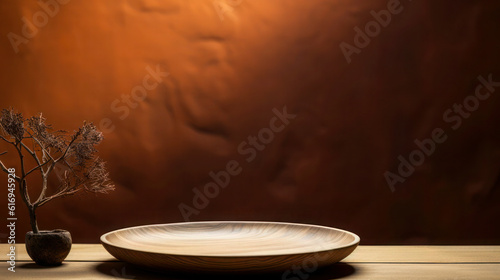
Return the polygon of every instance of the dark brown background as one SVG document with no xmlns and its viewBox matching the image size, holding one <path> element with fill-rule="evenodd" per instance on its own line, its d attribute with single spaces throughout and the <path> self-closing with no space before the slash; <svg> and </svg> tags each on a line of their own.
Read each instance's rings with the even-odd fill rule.
<svg viewBox="0 0 500 280">
<path fill-rule="evenodd" d="M 481 244 L 500 244 L 500 173 L 499 91 L 486 99 L 456 131 L 443 118 L 443 112 L 474 92 L 479 74 L 500 81 L 500 3 L 496 1 L 400 1 L 404 9 L 348 64 L 339 47 L 340 42 L 353 43 L 356 26 L 363 28 L 373 18 L 369 11 L 386 9 L 388 0 L 280 0 L 215 0 L 226 9 L 221 18 L 212 1 L 188 0 L 68 1 L 16 54 L 7 36 L 10 32 L 22 34 L 22 16 L 29 19 L 42 8 L 34 1 L 1 1 L 0 8 L 1 108 L 13 106 L 28 117 L 41 111 L 56 128 L 75 130 L 85 119 L 98 124 L 107 117 L 115 126 L 113 131 L 107 130 L 99 152 L 107 162 L 118 189 L 109 195 L 83 194 L 49 203 L 38 212 L 41 229 L 63 228 L 71 231 L 75 242 L 97 242 L 100 234 L 126 226 L 183 221 L 177 206 L 181 203 L 191 204 L 194 189 L 210 182 L 209 171 L 220 171 L 232 158 L 242 163 L 243 171 L 192 220 L 266 220 L 311 223 L 343 228 L 359 234 L 363 244 Z M 428 138 L 435 128 L 442 128 L 448 137 L 404 183 L 397 183 L 395 193 L 391 191 L 384 177 L 386 171 L 397 172 L 399 154 L 406 158 L 416 147 L 413 140 Z M 284 107 L 297 116 L 252 162 L 247 163 L 237 150 L 238 144 L 268 125 L 273 109 Z M 146 66 L 166 70 L 171 74 L 122 120 L 122 113 L 112 108 L 113 101 L 131 93 L 147 74 Z M 18 242 L 23 242 L 28 226 L 27 213 L 18 198 Z M 1 206 L 6 208 L 6 181 L 0 189 Z M 1 157 L 10 166 L 16 166 L 16 157 L 12 154 Z M 32 185 L 32 197 L 38 192 L 35 181 Z M 0 220 L 5 221 L 6 212 L 0 209 Z"/>
</svg>

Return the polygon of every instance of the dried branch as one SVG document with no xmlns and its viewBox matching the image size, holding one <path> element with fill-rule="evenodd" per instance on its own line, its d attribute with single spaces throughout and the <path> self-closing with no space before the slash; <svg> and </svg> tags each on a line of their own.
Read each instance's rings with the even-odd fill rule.
<svg viewBox="0 0 500 280">
<path fill-rule="evenodd" d="M 33 157 L 38 165 L 37 166 L 32 168 L 31 170 L 26 173 L 26 177 L 27 176 L 34 171 L 38 169 L 40 169 L 42 174 L 44 170 L 42 167 L 51 161 L 46 161 L 43 163 L 41 163 L 38 157 L 34 151 L 33 151 L 23 143 L 21 141 L 20 143 L 24 149 L 25 148 L 28 153 Z"/>
<path fill-rule="evenodd" d="M 21 175 L 20 177 L 21 181 L 20 188 L 22 196 L 22 197 L 24 201 L 28 207 L 31 207 L 32 205 L 30 201 L 29 194 L 27 190 L 26 183 L 25 163 L 24 162 L 24 155 L 23 155 L 21 146 L 19 143 L 19 146 L 15 145 L 15 147 L 17 151 L 20 158 L 21 171 Z"/>
<path fill-rule="evenodd" d="M 7 168 L 1 160 L 0 161 L 0 166 L 2 170 L 6 173 L 10 173 Z"/>
<path fill-rule="evenodd" d="M 4 163 L 0 160 L 0 166 L 1 170 L 8 174 L 10 174 L 10 173 Z M 21 179 L 19 176 L 15 175 L 15 180 L 19 183 Z M 0 156 L 8 153 L 6 152 L 8 151 L 3 151 L 5 152 L 0 153 Z"/>
<path fill-rule="evenodd" d="M 24 136 L 25 131 L 24 126 L 24 119 L 21 113 L 16 113 L 13 109 L 3 109 L 1 114 L 0 121 L 0 126 L 4 132 L 14 138 L 16 143 L 22 141 Z"/>
<path fill-rule="evenodd" d="M 58 151 L 62 151 L 66 145 L 65 144 L 64 136 L 60 134 L 64 131 L 57 131 L 54 133 L 49 132 L 53 130 L 51 125 L 46 124 L 46 120 L 40 112 L 40 115 L 31 117 L 27 121 L 28 127 L 32 132 L 30 136 L 38 140 L 41 146 L 45 149 L 55 148 Z"/>
<path fill-rule="evenodd" d="M 15 178 L 20 184 L 19 188 L 23 200 L 28 207 L 32 227 L 34 232 L 38 232 L 35 209 L 56 198 L 72 195 L 82 190 L 98 193 L 105 193 L 114 189 L 114 185 L 111 181 L 104 162 L 97 155 L 96 146 L 104 139 L 102 134 L 93 123 L 84 122 L 83 126 L 74 132 L 70 137 L 66 131 L 53 131 L 52 126 L 48 124 L 42 114 L 26 119 L 20 113 L 16 113 L 13 109 L 3 109 L 0 116 L 0 129 L 6 136 L 0 134 L 0 139 L 14 146 L 20 158 L 21 174 Z M 39 170 L 42 181 L 42 189 L 36 201 L 31 203 L 28 192 L 26 177 Z M 47 197 L 49 190 L 48 181 L 49 177 L 60 162 L 67 170 L 60 180 L 60 186 Z M 27 171 L 23 151 L 27 152 L 35 161 L 36 165 Z M 22 140 L 31 139 L 32 148 L 28 147 Z M 9 172 L 1 160 L 0 167 L 5 172 Z M 12 141 L 6 137 L 10 135 Z M 4 155 L 6 151 L 0 154 Z"/>
<path fill-rule="evenodd" d="M 15 145 L 15 143 L 11 141 L 10 141 L 4 137 L 5 136 L 0 135 L 0 139 L 1 139 L 10 144 Z"/>
<path fill-rule="evenodd" d="M 46 149 L 43 145 L 40 140 L 35 137 L 31 137 L 33 140 L 40 148 L 42 152 L 42 160 L 47 160 L 46 157 L 48 156 L 52 161 L 54 160 L 52 156 L 50 155 L 50 151 L 46 150 Z M 25 131 L 30 135 L 32 135 L 33 134 L 29 131 Z M 33 153 L 34 151 L 36 149 L 33 149 Z M 25 147 L 27 147 L 26 145 Z M 36 156 L 36 153 L 35 154 Z"/>
<path fill-rule="evenodd" d="M 60 197 L 62 197 L 72 195 L 81 190 L 79 189 L 75 189 L 77 190 L 70 191 L 60 192 L 53 195 L 49 197 L 44 198 L 44 199 L 39 202 L 36 203 L 36 207 L 39 207 L 52 200 L 53 199 Z"/>
<path fill-rule="evenodd" d="M 72 147 L 72 146 L 78 138 L 79 137 L 81 133 L 81 129 L 80 129 L 73 135 L 71 140 L 69 144 L 67 146 L 62 155 L 53 162 L 57 162 L 56 163 L 65 158 L 68 153 Z"/>
<path fill-rule="evenodd" d="M 27 172 L 25 176 L 27 176 L 31 173 L 39 169 L 40 170 L 40 174 L 42 178 L 42 190 L 38 198 L 34 204 L 36 206 L 36 202 L 45 197 L 45 192 L 46 194 L 48 183 L 47 185 L 48 179 L 48 173 L 46 174 L 43 168 L 43 166 L 50 162 L 52 158 L 51 156 L 49 160 L 46 159 L 46 153 L 45 149 L 35 137 L 30 137 L 33 139 L 38 142 L 40 147 L 41 147 L 43 157 L 41 159 L 46 161 L 43 163 L 41 163 L 35 151 L 36 147 L 32 150 L 28 147 L 22 142 L 19 143 L 28 151 L 28 153 L 34 158 L 38 165 Z M 29 131 L 26 132 L 31 135 Z"/>
<path fill-rule="evenodd" d="M 90 170 L 86 175 L 88 179 L 88 184 L 86 187 L 86 189 L 93 192 L 102 193 L 106 193 L 110 191 L 114 190 L 114 185 L 109 178 L 109 174 L 106 170 L 105 166 L 105 162 L 98 157 L 94 162 Z"/>
<path fill-rule="evenodd" d="M 10 173 L 7 168 L 1 160 L 0 161 L 0 166 L 1 170 L 8 174 L 10 174 Z M 21 182 L 21 178 L 19 176 L 15 175 L 15 180 L 19 183 Z M 2 155 L 6 153 L 5 152 L 3 153 L 2 154 Z"/>
</svg>

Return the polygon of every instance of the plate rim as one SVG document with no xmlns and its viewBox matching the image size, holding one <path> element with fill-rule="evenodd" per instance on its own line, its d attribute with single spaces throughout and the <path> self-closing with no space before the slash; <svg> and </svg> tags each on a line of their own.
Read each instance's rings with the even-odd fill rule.
<svg viewBox="0 0 500 280">
<path fill-rule="evenodd" d="M 193 222 L 187 222 L 165 223 L 142 225 L 123 228 L 111 231 L 104 234 L 100 237 L 101 244 L 117 248 L 150 254 L 157 254 L 182 257 L 192 257 L 215 258 L 250 258 L 269 257 L 286 256 L 308 254 L 313 254 L 327 252 L 334 250 L 338 250 L 359 245 L 360 241 L 360 237 L 356 234 L 346 230 L 326 226 L 301 223 L 282 222 L 262 221 L 197 221 Z M 156 226 L 175 225 L 198 224 L 213 224 L 215 223 L 223 223 L 246 224 L 264 224 L 287 225 L 294 225 L 318 228 L 343 232 L 354 237 L 353 241 L 347 244 L 321 250 L 315 250 L 283 254 L 282 253 L 272 254 L 244 255 L 246 256 L 224 255 L 214 255 L 192 254 L 185 254 L 156 252 L 144 250 L 140 250 L 140 248 L 133 248 L 126 246 L 119 246 L 110 242 L 110 241 L 105 238 L 110 235 L 121 231 Z"/>
</svg>

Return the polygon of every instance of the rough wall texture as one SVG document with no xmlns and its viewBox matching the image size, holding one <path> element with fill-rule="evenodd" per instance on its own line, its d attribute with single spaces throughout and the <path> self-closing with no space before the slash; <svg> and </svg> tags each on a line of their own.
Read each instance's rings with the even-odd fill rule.
<svg viewBox="0 0 500 280">
<path fill-rule="evenodd" d="M 57 128 L 74 129 L 85 120 L 96 122 L 105 133 L 106 139 L 100 147 L 101 156 L 107 160 L 118 189 L 109 195 L 82 194 L 50 203 L 39 210 L 39 224 L 42 229 L 63 228 L 71 230 L 75 242 L 97 242 L 100 235 L 110 230 L 135 225 L 184 221 L 179 204 L 201 208 L 190 216 L 189 220 L 269 220 L 313 223 L 343 228 L 358 233 L 364 244 L 439 243 L 500 243 L 500 181 L 499 87 L 487 98 L 487 89 L 495 90 L 494 85 L 480 89 L 482 100 L 473 98 L 480 76 L 500 81 L 500 3 L 493 1 L 453 1 L 333 0 L 219 0 L 213 1 L 193 0 L 45 1 L 53 4 L 44 9 L 35 1 L 1 1 L 0 81 L 1 107 L 14 106 L 27 116 L 42 112 Z M 223 171 L 231 160 L 238 162 L 242 173 L 231 177 L 230 183 L 206 201 L 195 196 L 194 188 L 203 192 L 203 186 L 213 181 L 209 173 Z M 435 129 L 442 134 L 433 152 L 420 164 L 415 141 L 430 138 Z M 285 106 L 288 113 L 296 115 L 283 130 L 270 134 L 268 129 L 276 109 L 282 111 Z M 28 228 L 27 213 L 18 198 L 18 243 Z M 398 175 L 399 155 L 408 161 L 411 153 L 417 166 L 413 172 L 404 168 Z M 17 166 L 13 153 L 0 157 L 11 166 Z M 392 191 L 383 174 L 394 173 Z M 388 9 L 393 12 L 389 22 L 386 13 L 370 14 Z M 252 149 L 249 137 L 254 135 L 259 139 Z M 0 200 L 6 200 L 6 189 L 0 187 Z M 343 42 L 351 45 L 346 49 L 347 57 L 339 46 Z M 453 104 L 462 104 L 467 96 L 463 113 Z M 33 181 L 32 197 L 37 193 L 37 182 Z M 370 35 L 359 35 L 356 27 L 366 31 Z M 383 25 L 370 23 L 377 16 Z"/>
</svg>

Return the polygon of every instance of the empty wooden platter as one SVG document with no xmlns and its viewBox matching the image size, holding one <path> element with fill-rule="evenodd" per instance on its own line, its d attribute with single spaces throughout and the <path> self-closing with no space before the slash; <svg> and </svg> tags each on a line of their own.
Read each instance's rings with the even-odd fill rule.
<svg viewBox="0 0 500 280">
<path fill-rule="evenodd" d="M 212 222 L 194 222 L 150 225 L 127 228 L 110 232 L 101 236 L 101 241 L 106 250 L 118 259 L 124 261 L 155 270 L 191 272 L 214 272 L 218 273 L 233 272 L 270 272 L 285 271 L 295 266 L 319 267 L 335 263 L 343 259 L 351 253 L 359 243 L 360 239 L 357 235 L 343 230 L 322 226 L 290 223 L 262 222 L 216 221 Z"/>
</svg>

